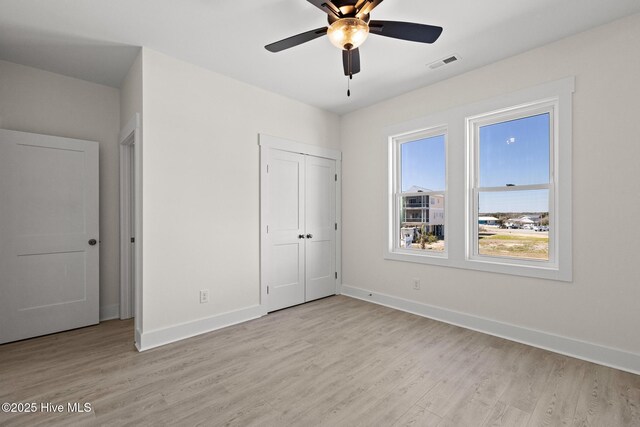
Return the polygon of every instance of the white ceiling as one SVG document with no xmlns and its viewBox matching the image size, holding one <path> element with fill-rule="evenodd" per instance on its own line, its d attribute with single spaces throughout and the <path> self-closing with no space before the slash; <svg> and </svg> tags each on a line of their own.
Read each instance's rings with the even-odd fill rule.
<svg viewBox="0 0 640 427">
<path fill-rule="evenodd" d="M 445 31 L 434 45 L 420 44 L 371 35 L 360 49 L 362 70 L 351 82 L 351 98 L 346 97 L 347 81 L 342 72 L 341 53 L 324 37 L 276 54 L 265 51 L 264 45 L 326 24 L 326 15 L 305 0 L 44 0 L 0 0 L 0 59 L 23 64 L 111 86 L 118 87 L 141 45 L 248 83 L 336 113 L 342 114 L 467 71 L 627 15 L 640 12 L 640 0 L 459 0 L 437 1 L 415 0 L 385 0 L 372 12 L 372 19 L 408 21 L 443 26 Z M 425 65 L 456 53 L 462 60 L 432 71 Z"/>
</svg>

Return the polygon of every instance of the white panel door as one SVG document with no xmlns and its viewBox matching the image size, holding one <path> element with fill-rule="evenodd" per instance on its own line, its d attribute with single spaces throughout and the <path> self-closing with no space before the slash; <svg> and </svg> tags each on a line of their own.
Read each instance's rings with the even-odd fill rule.
<svg viewBox="0 0 640 427">
<path fill-rule="evenodd" d="M 273 149 L 268 149 L 263 152 L 266 157 L 262 178 L 266 183 L 266 193 L 262 201 L 267 231 L 264 243 L 267 249 L 263 254 L 262 267 L 266 272 L 267 298 L 267 311 L 273 311 L 336 294 L 336 164 L 334 160 Z"/>
<path fill-rule="evenodd" d="M 99 321 L 98 178 L 98 144 L 95 142 L 0 130 L 0 343 L 8 342 L 94 324 Z"/>
<path fill-rule="evenodd" d="M 267 255 L 262 261 L 263 267 L 267 269 L 268 302 L 267 311 L 273 311 L 305 302 L 304 265 L 304 200 L 305 196 L 304 179 L 305 171 L 304 156 L 279 150 L 266 150 L 268 167 L 263 177 L 267 182 L 267 194 L 262 204 L 266 212 L 268 230 L 266 235 Z"/>
<path fill-rule="evenodd" d="M 335 179 L 336 167 L 334 160 L 305 155 L 305 192 L 306 196 L 305 201 L 305 260 L 306 272 L 305 276 L 306 290 L 306 301 L 322 298 L 336 293 L 336 259 L 336 183 Z"/>
</svg>

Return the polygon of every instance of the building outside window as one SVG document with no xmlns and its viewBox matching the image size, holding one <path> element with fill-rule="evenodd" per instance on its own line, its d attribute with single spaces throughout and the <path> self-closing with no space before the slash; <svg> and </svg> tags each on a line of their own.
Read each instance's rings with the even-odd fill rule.
<svg viewBox="0 0 640 427">
<path fill-rule="evenodd" d="M 446 167 L 445 150 L 445 134 L 443 128 L 434 130 L 417 132 L 396 141 L 395 146 L 398 175 L 395 194 L 397 209 L 396 222 L 397 238 L 394 247 L 414 251 L 441 253 L 445 252 L 445 171 Z"/>
</svg>

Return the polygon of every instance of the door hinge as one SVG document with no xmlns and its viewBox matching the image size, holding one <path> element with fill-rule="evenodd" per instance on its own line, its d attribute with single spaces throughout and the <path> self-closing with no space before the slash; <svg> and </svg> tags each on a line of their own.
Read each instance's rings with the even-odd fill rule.
<svg viewBox="0 0 640 427">
<path fill-rule="evenodd" d="M 266 172 L 268 175 L 269 171 L 269 166 L 267 163 L 266 168 Z"/>
<path fill-rule="evenodd" d="M 338 277 L 338 273 L 336 271 L 335 273 L 335 279 L 339 278 Z"/>
<path fill-rule="evenodd" d="M 269 231 L 269 227 L 267 224 L 266 228 L 266 232 L 268 235 Z"/>
<path fill-rule="evenodd" d="M 269 294 L 269 286 L 267 286 L 267 294 Z"/>
<path fill-rule="evenodd" d="M 135 243 L 135 237 L 131 237 L 130 240 L 131 243 Z"/>
<path fill-rule="evenodd" d="M 336 174 L 335 174 L 335 179 L 336 183 L 338 179 L 338 175 Z"/>
<path fill-rule="evenodd" d="M 339 224 L 335 223 L 335 229 L 337 232 L 338 225 Z"/>
</svg>

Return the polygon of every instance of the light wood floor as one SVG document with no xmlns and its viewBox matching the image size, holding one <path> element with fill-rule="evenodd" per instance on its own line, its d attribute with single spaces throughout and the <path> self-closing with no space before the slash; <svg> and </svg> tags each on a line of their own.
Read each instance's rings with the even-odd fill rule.
<svg viewBox="0 0 640 427">
<path fill-rule="evenodd" d="M 93 411 L 83 414 L 0 414 L 0 425 L 140 425 L 373 426 L 415 425 L 438 426 L 534 426 L 543 425 L 640 426 L 640 376 L 619 371 L 342 296 L 336 296 L 275 313 L 253 321 L 141 353 L 134 351 L 132 321 L 111 321 L 92 327 L 0 346 L 0 402 L 91 402 Z"/>
</svg>

